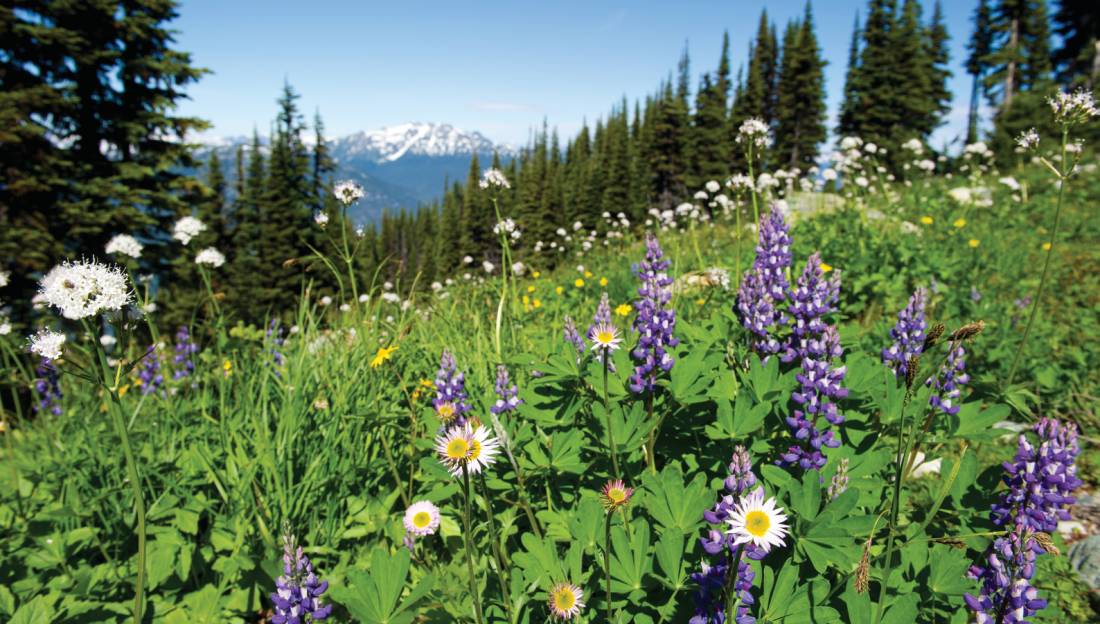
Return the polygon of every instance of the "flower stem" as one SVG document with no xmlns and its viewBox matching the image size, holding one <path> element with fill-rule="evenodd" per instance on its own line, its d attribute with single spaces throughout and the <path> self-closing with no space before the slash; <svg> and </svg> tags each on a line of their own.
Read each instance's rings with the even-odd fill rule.
<svg viewBox="0 0 1100 624">
<path fill-rule="evenodd" d="M 1028 320 L 1024 330 L 1022 338 L 1014 356 L 1008 377 L 1005 385 L 1009 386 L 1013 383 L 1023 351 L 1026 346 L 1033 324 L 1040 306 L 1047 280 L 1060 220 L 1068 174 L 1065 170 L 1065 166 L 1067 154 L 1066 146 L 1068 142 L 1068 129 L 1064 129 L 1062 137 L 1061 164 L 1063 170 L 1060 174 L 1055 215 L 1038 288 L 1032 302 Z"/>
<path fill-rule="evenodd" d="M 612 622 L 612 595 L 611 586 L 610 555 L 611 541 L 610 537 L 611 531 L 611 522 L 613 514 L 609 511 L 605 517 L 605 529 L 604 534 L 605 538 L 604 547 L 604 562 L 606 581 L 607 622 Z"/>
<path fill-rule="evenodd" d="M 727 572 L 727 598 L 726 602 L 727 610 L 725 621 L 731 623 L 737 622 L 736 615 L 737 609 L 740 603 L 740 598 L 736 588 L 739 572 L 740 561 L 744 550 L 744 546 L 740 545 L 737 550 L 731 565 Z"/>
<path fill-rule="evenodd" d="M 498 569 L 498 579 L 501 586 L 503 600 L 508 616 L 509 622 L 513 621 L 510 575 L 505 560 L 503 546 L 498 535 L 493 507 L 489 495 L 489 491 L 483 473 L 479 473 L 479 478 L 482 494 L 485 500 L 493 549 Z"/>
<path fill-rule="evenodd" d="M 621 478 L 617 457 L 617 450 L 612 429 L 612 421 L 609 402 L 608 387 L 608 377 L 609 371 L 608 350 L 603 348 L 601 357 L 603 372 L 603 401 L 607 430 L 608 444 L 612 462 L 614 474 L 616 479 Z"/>
<path fill-rule="evenodd" d="M 874 624 L 879 624 L 884 614 L 888 590 L 889 580 L 892 574 L 892 559 L 894 551 L 894 544 L 900 507 L 900 495 L 905 472 L 903 464 L 908 447 L 905 432 L 906 416 L 910 395 L 908 391 L 901 407 L 901 415 L 897 441 L 895 478 L 890 511 L 890 521 L 879 597 Z"/>
<path fill-rule="evenodd" d="M 473 560 L 471 526 L 470 519 L 471 515 L 470 506 L 471 490 L 469 473 L 467 468 L 463 466 L 464 499 L 463 518 L 463 528 L 469 585 L 475 609 L 475 621 L 479 624 L 483 624 L 484 618 L 474 568 Z"/>
</svg>

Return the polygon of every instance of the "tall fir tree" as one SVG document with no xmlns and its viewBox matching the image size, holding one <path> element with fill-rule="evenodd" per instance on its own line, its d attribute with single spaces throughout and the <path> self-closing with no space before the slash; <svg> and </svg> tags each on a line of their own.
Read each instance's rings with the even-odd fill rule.
<svg viewBox="0 0 1100 624">
<path fill-rule="evenodd" d="M 266 215 L 265 189 L 268 182 L 263 147 L 258 132 L 254 129 L 252 140 L 247 151 L 247 170 L 243 172 L 239 163 L 237 185 L 239 190 L 235 198 L 233 211 L 234 219 L 228 254 L 229 264 L 225 271 L 228 284 L 227 299 L 229 306 L 242 321 L 262 324 L 265 310 L 263 300 L 264 281 L 267 270 L 262 253 L 262 226 Z M 244 150 L 239 150 L 238 163 L 243 161 Z"/>
<path fill-rule="evenodd" d="M 789 23 L 785 37 L 779 81 L 775 146 L 774 151 L 776 164 L 785 167 L 798 167 L 805 170 L 815 164 L 819 146 L 827 136 L 824 78 L 824 69 L 826 62 L 822 59 L 815 32 L 811 4 L 807 2 L 802 20 Z"/>
<path fill-rule="evenodd" d="M 21 2 L 0 7 L 4 54 L 0 54 L 0 119 L 5 137 L 0 142 L 0 166 L 4 180 L 0 187 L 0 268 L 13 276 L 2 294 L 5 299 L 30 300 L 37 276 L 64 258 L 103 254 L 104 245 L 114 234 L 127 233 L 153 243 L 169 220 L 183 209 L 183 194 L 189 181 L 180 171 L 192 166 L 187 145 L 190 133 L 206 127 L 203 121 L 175 113 L 187 87 L 205 73 L 192 65 L 190 54 L 177 50 L 170 24 L 177 16 L 177 3 L 163 0 L 102 1 L 96 2 Z M 156 267 L 159 246 L 146 245 L 145 268 Z"/>
<path fill-rule="evenodd" d="M 1061 42 L 1053 57 L 1056 64 L 1058 81 L 1064 85 L 1080 84 L 1091 91 L 1100 85 L 1100 13 L 1094 0 L 1059 0 L 1057 8 L 1053 16 L 1055 31 Z"/>
<path fill-rule="evenodd" d="M 857 11 L 850 40 L 848 59 L 842 99 L 838 116 L 837 131 L 841 138 L 855 134 L 858 130 L 859 102 L 859 66 L 861 30 L 859 16 Z"/>
<path fill-rule="evenodd" d="M 728 140 L 729 132 L 728 120 L 729 114 L 728 105 L 730 86 L 729 41 L 728 33 L 724 33 L 721 54 L 718 67 L 714 75 L 704 74 L 697 95 L 692 127 L 691 155 L 692 175 L 688 185 L 697 189 L 710 180 L 721 180 L 728 176 L 731 144 Z"/>
<path fill-rule="evenodd" d="M 967 45 L 968 55 L 966 63 L 966 69 L 972 80 L 971 90 L 969 103 L 966 142 L 970 144 L 976 142 L 979 136 L 980 112 L 980 102 L 985 76 L 989 68 L 989 57 L 992 52 L 993 39 L 992 20 L 992 13 L 988 0 L 980 0 L 973 17 L 973 30 Z"/>
<path fill-rule="evenodd" d="M 925 35 L 926 57 L 929 63 L 929 101 L 931 113 L 928 124 L 930 132 L 941 125 L 945 117 L 951 110 L 952 94 L 948 86 L 948 81 L 952 75 L 950 68 L 950 53 L 948 44 L 950 37 L 947 30 L 940 0 L 935 0 L 933 7 L 933 14 Z"/>
</svg>

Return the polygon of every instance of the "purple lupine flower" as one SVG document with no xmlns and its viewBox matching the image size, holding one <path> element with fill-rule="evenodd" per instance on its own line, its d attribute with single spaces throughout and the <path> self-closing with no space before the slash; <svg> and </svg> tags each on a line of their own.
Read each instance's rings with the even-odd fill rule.
<svg viewBox="0 0 1100 624">
<path fill-rule="evenodd" d="M 46 358 L 42 358 L 39 365 L 36 369 L 35 389 L 39 400 L 33 407 L 35 413 L 48 412 L 56 416 L 60 416 L 62 412 L 61 401 L 63 397 L 60 387 L 59 372 L 50 360 Z"/>
<path fill-rule="evenodd" d="M 279 350 L 285 343 L 285 333 L 284 329 L 279 323 L 277 319 L 272 319 L 268 325 L 265 334 L 265 338 L 270 345 L 268 350 L 275 366 L 280 367 L 284 365 L 285 361 L 285 355 Z"/>
<path fill-rule="evenodd" d="M 713 563 L 702 562 L 701 571 L 693 573 L 690 577 L 700 586 L 695 594 L 695 610 L 693 618 L 688 621 L 694 624 L 710 624 L 725 622 L 724 594 L 731 563 L 740 545 L 734 543 L 735 537 L 725 531 L 726 521 L 734 510 L 737 498 L 752 488 L 757 480 L 752 468 L 752 460 L 747 450 L 740 445 L 735 448 L 728 467 L 729 473 L 723 484 L 726 490 L 713 509 L 704 512 L 704 519 L 713 526 L 700 541 L 705 552 L 715 557 Z M 740 599 L 736 620 L 737 624 L 751 624 L 756 621 L 749 613 L 749 607 L 755 602 L 750 592 L 755 574 L 747 562 L 740 560 L 735 587 Z M 743 545 L 743 556 L 757 560 L 762 559 L 766 552 L 750 543 Z"/>
<path fill-rule="evenodd" d="M 198 346 L 191 338 L 188 328 L 185 326 L 180 326 L 175 336 L 176 340 L 174 347 L 175 351 L 174 361 L 175 367 L 173 375 L 174 380 L 182 379 L 190 376 L 194 373 L 195 365 L 192 356 L 199 351 Z"/>
<path fill-rule="evenodd" d="M 978 596 L 967 593 L 963 597 L 967 605 L 975 613 L 975 621 L 979 624 L 1022 623 L 1047 605 L 1047 601 L 1039 598 L 1036 588 L 1029 583 L 1033 575 L 1037 549 L 1042 551 L 1035 543 L 1029 531 L 1021 525 L 1007 536 L 997 538 L 985 556 L 986 566 L 971 566 L 968 577 L 982 582 Z"/>
<path fill-rule="evenodd" d="M 444 426 L 450 426 L 455 423 L 460 426 L 465 425 L 466 419 L 464 415 L 471 409 L 467 402 L 467 396 L 464 383 L 464 374 L 458 370 L 454 357 L 449 351 L 444 350 L 441 359 L 440 367 L 435 378 L 436 397 L 433 401 L 433 406 L 443 422 Z"/>
<path fill-rule="evenodd" d="M 272 624 L 303 624 L 327 619 L 332 611 L 332 605 L 322 605 L 321 596 L 327 591 L 328 582 L 319 580 L 308 557 L 304 555 L 301 547 L 295 545 L 293 535 L 284 535 L 284 574 L 276 580 L 276 591 L 270 595 L 275 612 L 271 619 Z"/>
<path fill-rule="evenodd" d="M 793 445 L 780 457 L 779 464 L 788 466 L 797 464 L 805 470 L 822 469 L 827 461 L 821 451 L 822 447 L 837 448 L 841 443 L 829 425 L 839 425 L 845 421 L 835 402 L 848 396 L 848 391 L 842 384 L 846 371 L 846 366 L 831 367 L 830 362 L 841 357 L 843 352 L 835 326 L 826 326 L 820 338 L 802 339 L 804 353 L 801 363 L 801 372 L 795 376 L 801 387 L 791 394 L 791 400 L 798 405 L 786 420 L 799 444 Z"/>
<path fill-rule="evenodd" d="M 498 365 L 495 386 L 495 391 L 499 398 L 490 408 L 490 412 L 497 415 L 509 412 L 515 410 L 523 401 L 518 396 L 518 388 L 515 384 L 510 383 L 509 373 L 506 367 L 502 365 Z"/>
<path fill-rule="evenodd" d="M 754 335 L 752 346 L 761 356 L 765 357 L 779 352 L 780 344 L 772 331 L 779 319 L 777 305 L 788 297 L 789 286 L 786 275 L 791 263 L 789 229 L 780 212 L 774 208 L 762 219 L 753 267 L 746 272 L 738 291 L 735 310 L 741 320 L 743 326 Z"/>
<path fill-rule="evenodd" d="M 927 379 L 925 385 L 934 387 L 934 391 L 929 401 L 931 405 L 947 415 L 955 415 L 960 411 L 960 405 L 961 387 L 966 385 L 970 379 L 969 375 L 965 373 L 965 348 L 960 344 L 954 342 L 948 355 L 937 376 Z"/>
<path fill-rule="evenodd" d="M 637 314 L 632 328 L 639 334 L 639 342 L 631 354 L 637 363 L 634 374 L 630 377 L 629 386 L 635 394 L 653 390 L 659 371 L 670 371 L 675 361 L 668 349 L 677 345 L 679 340 L 673 335 L 675 324 L 675 312 L 669 305 L 672 295 L 670 287 L 674 281 L 666 274 L 671 263 L 663 258 L 663 252 L 656 237 L 647 232 L 645 260 L 633 267 L 634 273 L 642 281 L 638 291 L 639 299 L 636 305 Z"/>
<path fill-rule="evenodd" d="M 883 349 L 881 355 L 883 363 L 893 369 L 897 379 L 904 379 L 908 371 L 908 365 L 910 360 L 921 355 L 926 335 L 927 323 L 925 317 L 925 309 L 927 297 L 927 291 L 923 288 L 918 288 L 911 296 L 906 307 L 898 313 L 896 325 L 890 330 L 889 335 L 893 342 L 890 347 Z"/>
<path fill-rule="evenodd" d="M 972 286 L 970 292 L 970 297 L 971 301 L 976 303 L 982 300 L 982 295 L 980 291 L 974 286 Z"/>
<path fill-rule="evenodd" d="M 577 358 L 578 362 L 585 351 L 585 343 L 583 338 L 580 334 L 572 318 L 568 315 L 564 318 L 563 329 L 563 337 L 565 342 L 572 345 L 577 352 L 578 356 Z"/>
<path fill-rule="evenodd" d="M 1033 445 L 1023 433 L 1019 436 L 1017 452 L 1013 461 L 1004 463 L 1005 474 L 1003 479 L 1008 488 L 1001 496 L 1000 501 L 992 506 L 992 520 L 997 526 L 1022 525 L 1031 530 L 1052 533 L 1056 530 L 1059 521 L 1070 520 L 1068 508 L 1077 501 L 1071 493 L 1083 483 L 1076 475 L 1075 459 L 1079 452 L 1076 424 L 1063 423 L 1051 418 L 1043 418 L 1033 427 L 1039 439 L 1038 446 Z"/>
<path fill-rule="evenodd" d="M 790 294 L 790 304 L 781 322 L 790 326 L 792 332 L 784 345 L 781 360 L 787 364 L 798 358 L 804 358 L 812 352 L 815 340 L 820 339 L 828 326 L 823 318 L 828 314 L 835 312 L 840 290 L 840 275 L 838 270 L 831 279 L 825 279 L 821 264 L 820 254 L 816 252 L 808 258 L 802 274 Z"/>
<path fill-rule="evenodd" d="M 160 388 L 164 382 L 164 377 L 161 367 L 159 355 L 157 351 L 156 345 L 150 345 L 138 371 L 138 376 L 141 382 L 141 394 L 146 395 L 151 394 Z"/>
</svg>

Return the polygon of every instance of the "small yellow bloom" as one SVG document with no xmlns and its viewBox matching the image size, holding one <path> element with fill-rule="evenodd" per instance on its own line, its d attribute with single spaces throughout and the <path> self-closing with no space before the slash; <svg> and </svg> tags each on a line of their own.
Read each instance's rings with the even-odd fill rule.
<svg viewBox="0 0 1100 624">
<path fill-rule="evenodd" d="M 954 227 L 959 228 L 961 228 L 965 226 L 967 222 L 964 218 L 960 218 L 953 222 Z"/>
<path fill-rule="evenodd" d="M 591 271 L 585 270 L 584 272 L 584 276 L 585 278 L 589 278 L 593 277 L 593 275 Z"/>
<path fill-rule="evenodd" d="M 608 281 L 606 277 L 601 277 L 599 281 L 600 286 L 604 286 L 604 287 L 608 285 Z"/>
<path fill-rule="evenodd" d="M 532 272 L 532 277 L 536 279 L 540 277 L 541 273 L 537 270 Z"/>
<path fill-rule="evenodd" d="M 929 225 L 933 224 L 934 220 L 931 216 L 923 216 L 920 220 L 922 224 Z"/>
<path fill-rule="evenodd" d="M 222 367 L 224 377 L 228 377 L 232 374 L 232 370 L 233 366 L 231 361 L 227 359 L 223 363 Z"/>
<path fill-rule="evenodd" d="M 434 389 L 435 387 L 434 381 L 430 379 L 422 379 L 419 383 L 421 387 Z"/>
<path fill-rule="evenodd" d="M 584 287 L 585 283 L 583 279 L 579 278 L 577 278 L 574 282 L 574 284 L 576 288 L 580 288 Z"/>
<path fill-rule="evenodd" d="M 1042 249 L 1045 251 L 1049 251 L 1052 247 L 1050 242 L 1047 242 L 1042 244 Z"/>
<path fill-rule="evenodd" d="M 538 298 L 534 298 L 532 301 L 532 307 L 537 309 L 541 307 L 541 302 Z"/>
<path fill-rule="evenodd" d="M 624 303 L 619 305 L 615 309 L 616 314 L 621 317 L 625 317 L 629 315 L 632 310 L 632 305 Z"/>
<path fill-rule="evenodd" d="M 560 295 L 563 293 L 564 289 L 562 286 L 557 286 L 555 289 L 556 294 Z"/>
<path fill-rule="evenodd" d="M 526 306 L 530 303 L 530 299 L 528 295 L 523 295 L 521 299 L 523 304 Z"/>
<path fill-rule="evenodd" d="M 391 358 L 393 353 L 399 348 L 396 345 L 391 347 L 380 347 L 373 358 L 370 363 L 370 368 L 376 368 L 380 366 Z"/>
<path fill-rule="evenodd" d="M 703 306 L 706 302 L 705 298 L 700 298 L 695 301 L 696 305 Z"/>
<path fill-rule="evenodd" d="M 534 293 L 536 289 L 533 285 L 532 286 L 528 286 L 527 291 L 529 293 Z"/>
<path fill-rule="evenodd" d="M 122 385 L 118 390 L 119 397 L 123 397 L 126 394 L 130 387 L 130 385 Z"/>
<path fill-rule="evenodd" d="M 820 262 L 820 268 L 823 273 L 827 273 L 833 270 L 832 266 L 824 262 Z"/>
<path fill-rule="evenodd" d="M 968 241 L 968 245 L 972 248 L 977 248 L 981 242 L 977 239 L 971 239 Z"/>
</svg>

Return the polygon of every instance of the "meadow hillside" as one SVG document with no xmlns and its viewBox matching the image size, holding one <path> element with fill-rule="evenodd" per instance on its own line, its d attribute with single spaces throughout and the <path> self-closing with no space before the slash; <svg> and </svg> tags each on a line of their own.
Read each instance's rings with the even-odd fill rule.
<svg viewBox="0 0 1100 624">
<path fill-rule="evenodd" d="M 967 622 L 973 600 L 1006 595 L 982 589 L 992 545 L 1027 590 L 1035 622 L 1079 622 L 1095 618 L 1085 587 L 1064 556 L 1069 544 L 1096 530 L 1095 507 L 1083 507 L 1075 527 L 1056 528 L 1069 499 L 1014 500 L 1030 459 L 1060 476 L 1035 486 L 1091 496 L 1096 484 L 1099 252 L 1094 208 L 1100 193 L 1095 157 L 1085 157 L 1059 197 L 1057 180 L 1038 154 L 997 170 L 979 146 L 953 176 L 913 170 L 904 180 L 876 174 L 874 149 L 852 139 L 840 169 L 858 183 L 778 181 L 757 188 L 710 184 L 677 209 L 649 214 L 641 229 L 607 213 L 603 227 L 582 223 L 561 237 L 570 259 L 556 268 L 474 266 L 432 289 L 376 281 L 347 286 L 342 297 L 318 296 L 305 282 L 292 322 L 253 326 L 225 322 L 216 258 L 198 266 L 207 290 L 187 325 L 161 335 L 149 287 L 138 280 L 131 306 L 72 325 L 61 357 L 28 366 L 23 336 L 2 335 L 6 393 L 34 392 L 34 407 L 6 415 L 0 493 L 1 611 L 11 623 L 121 621 L 132 613 L 141 529 L 145 530 L 144 618 L 160 622 L 281 622 L 277 588 L 304 587 L 314 620 L 374 622 L 543 621 L 555 615 L 588 621 L 683 622 L 729 609 L 760 622 Z M 758 486 L 787 516 L 778 542 L 732 546 L 724 533 L 746 494 Z M 320 254 L 338 275 L 352 231 L 325 222 Z M 524 223 L 503 220 L 496 229 L 505 259 Z M 466 464 L 451 457 L 456 438 L 483 453 Z M 739 571 L 730 603 L 721 584 L 734 555 Z M 782 297 L 755 293 L 763 276 L 785 284 Z M 134 478 L 142 485 L 143 517 L 135 518 Z M 1003 528 L 1014 513 L 1030 519 L 1014 533 Z M 1043 298 L 1035 299 L 1047 257 L 1051 265 Z M 1017 439 L 1019 432 L 1047 441 L 1033 447 Z M 1009 561 L 1027 556 L 1030 574 Z M 508 183 L 489 172 L 488 187 Z"/>
</svg>

